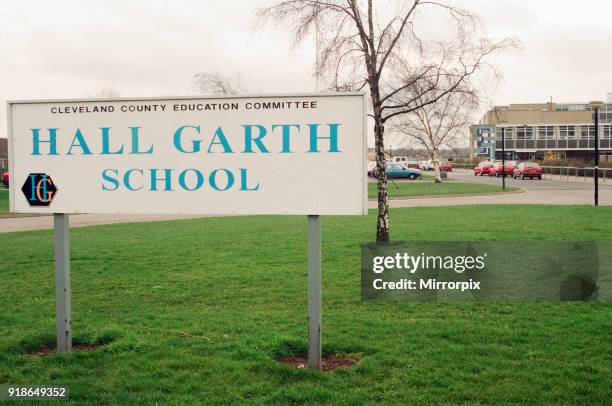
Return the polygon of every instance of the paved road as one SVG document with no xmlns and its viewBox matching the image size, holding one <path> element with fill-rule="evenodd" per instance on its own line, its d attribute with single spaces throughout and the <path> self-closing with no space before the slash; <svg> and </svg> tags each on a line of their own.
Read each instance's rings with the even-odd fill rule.
<svg viewBox="0 0 612 406">
<path fill-rule="evenodd" d="M 592 178 L 586 180 L 581 178 L 574 180 L 573 176 L 571 181 L 561 180 L 557 177 L 550 179 L 550 175 L 546 175 L 542 180 L 532 179 L 527 179 L 523 180 L 519 179 L 513 179 L 510 177 L 506 177 L 506 184 L 512 186 L 516 186 L 526 190 L 588 190 L 593 191 L 594 183 Z M 491 177 L 487 176 L 474 176 L 473 171 L 469 170 L 459 170 L 452 172 L 451 177 L 455 178 L 462 181 L 501 185 L 502 178 Z M 612 185 L 608 179 L 607 184 L 603 184 L 600 180 L 600 190 L 612 190 Z"/>
<path fill-rule="evenodd" d="M 593 198 L 592 183 L 554 180 L 515 180 L 507 178 L 507 185 L 521 187 L 525 192 L 490 195 L 455 197 L 435 197 L 400 199 L 393 199 L 390 203 L 391 207 L 447 206 L 452 205 L 497 204 L 543 204 L 566 205 L 593 204 Z M 79 227 L 102 224 L 199 218 L 208 216 L 148 215 L 84 214 L 70 216 L 71 227 Z M 47 229 L 51 229 L 53 225 L 52 216 L 38 216 L 36 217 L 12 218 L 0 219 L 0 233 Z M 471 171 L 457 170 L 451 176 L 461 181 L 501 184 L 501 178 L 474 176 Z M 600 194 L 600 205 L 612 205 L 612 185 L 601 185 Z M 376 208 L 376 201 L 369 201 L 369 208 Z"/>
<path fill-rule="evenodd" d="M 475 196 L 402 199 L 391 200 L 391 207 L 447 206 L 452 205 L 498 204 L 541 204 L 564 205 L 588 205 L 593 204 L 593 184 L 580 181 L 574 182 L 547 179 L 539 180 L 525 180 L 506 178 L 507 185 L 521 188 L 523 193 L 513 193 Z M 473 172 L 465 170 L 456 170 L 450 176 L 460 181 L 484 183 L 501 185 L 502 178 L 473 176 Z M 612 185 L 600 185 L 599 205 L 612 205 Z M 370 201 L 370 208 L 376 207 L 376 202 Z"/>
</svg>

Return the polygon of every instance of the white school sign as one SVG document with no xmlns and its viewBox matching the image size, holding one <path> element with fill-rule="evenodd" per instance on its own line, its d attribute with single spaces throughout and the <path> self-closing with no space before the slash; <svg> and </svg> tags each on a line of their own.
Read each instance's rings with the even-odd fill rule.
<svg viewBox="0 0 612 406">
<path fill-rule="evenodd" d="M 365 99 L 364 94 L 334 94 L 245 96 L 224 98 L 173 98 L 13 101 L 8 103 L 8 110 L 11 188 L 10 199 L 12 211 L 24 213 L 144 213 L 353 215 L 367 214 Z"/>
</svg>

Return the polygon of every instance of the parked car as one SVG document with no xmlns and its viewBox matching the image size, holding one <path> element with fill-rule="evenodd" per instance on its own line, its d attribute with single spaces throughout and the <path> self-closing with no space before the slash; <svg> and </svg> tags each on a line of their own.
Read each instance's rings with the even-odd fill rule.
<svg viewBox="0 0 612 406">
<path fill-rule="evenodd" d="M 412 180 L 414 180 L 422 176 L 422 172 L 419 169 L 409 168 L 402 164 L 398 163 L 387 163 L 386 172 L 387 176 L 392 179 L 401 178 L 406 178 Z"/>
<path fill-rule="evenodd" d="M 418 161 L 418 168 L 421 170 L 433 170 L 433 164 L 432 160 L 424 160 L 422 161 Z"/>
<path fill-rule="evenodd" d="M 453 169 L 452 162 L 441 162 L 439 163 L 440 171 L 451 172 L 452 172 Z"/>
<path fill-rule="evenodd" d="M 494 162 L 486 161 L 482 162 L 481 162 L 475 167 L 474 168 L 474 175 L 476 176 L 481 175 L 479 176 L 483 176 L 486 174 L 488 175 L 492 166 L 494 165 Z"/>
<path fill-rule="evenodd" d="M 496 161 L 489 171 L 489 176 L 493 176 L 497 177 L 502 176 L 512 176 L 514 171 L 515 165 L 515 161 L 506 161 L 503 167 L 501 161 Z"/>
<path fill-rule="evenodd" d="M 534 162 L 523 162 L 513 169 L 513 178 L 515 179 L 520 177 L 521 179 L 530 178 L 530 179 L 535 178 L 542 179 L 542 169 L 538 163 Z"/>
<path fill-rule="evenodd" d="M 9 187 L 9 172 L 7 171 L 3 173 L 2 172 L 1 180 L 3 184 L 7 187 Z"/>
<path fill-rule="evenodd" d="M 377 176 L 376 175 L 376 165 L 377 165 L 375 161 L 372 161 L 368 163 L 367 170 L 367 175 L 373 177 Z"/>
</svg>

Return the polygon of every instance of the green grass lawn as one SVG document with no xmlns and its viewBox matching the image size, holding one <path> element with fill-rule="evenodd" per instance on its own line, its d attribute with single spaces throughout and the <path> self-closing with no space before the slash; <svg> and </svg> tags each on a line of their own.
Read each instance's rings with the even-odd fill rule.
<svg viewBox="0 0 612 406">
<path fill-rule="evenodd" d="M 0 215 L 7 214 L 9 213 L 9 196 L 8 189 L 4 187 L 5 186 L 0 184 Z"/>
<path fill-rule="evenodd" d="M 325 352 L 358 353 L 364 358 L 354 368 L 327 373 L 287 367 L 274 361 L 277 356 L 306 348 L 306 217 L 225 217 L 183 221 L 111 225 L 72 229 L 71 233 L 74 342 L 106 341 L 108 345 L 91 352 L 36 357 L 23 353 L 43 345 L 54 345 L 54 271 L 52 231 L 0 234 L 0 384 L 69 384 L 71 398 L 82 404 L 310 403 L 359 404 L 610 404 L 612 399 L 612 305 L 608 303 L 551 302 L 533 303 L 472 303 L 445 302 L 361 303 L 359 243 L 373 238 L 376 219 L 372 211 L 368 217 L 323 217 L 323 341 Z M 474 240 L 501 239 L 612 240 L 612 207 L 566 206 L 510 206 L 500 205 L 391 209 L 392 235 L 395 240 Z"/>
<path fill-rule="evenodd" d="M 437 184 L 433 181 L 421 180 L 415 181 L 397 181 L 388 183 L 388 189 L 390 198 L 396 198 L 438 196 L 471 195 L 505 192 L 501 186 L 495 185 L 475 183 L 450 181 L 452 182 L 445 181 Z M 372 199 L 377 197 L 377 183 L 368 183 L 368 197 Z M 506 187 L 506 192 L 515 191 L 519 189 L 515 187 Z"/>
</svg>

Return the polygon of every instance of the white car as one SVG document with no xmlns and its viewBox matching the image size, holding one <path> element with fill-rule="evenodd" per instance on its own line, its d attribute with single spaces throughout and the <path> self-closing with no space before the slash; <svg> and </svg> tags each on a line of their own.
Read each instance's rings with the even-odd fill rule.
<svg viewBox="0 0 612 406">
<path fill-rule="evenodd" d="M 432 160 L 426 160 L 424 161 L 419 161 L 418 164 L 419 169 L 424 170 L 432 170 L 434 169 L 434 165 Z"/>
<path fill-rule="evenodd" d="M 376 165 L 377 165 L 375 161 L 370 161 L 368 164 L 367 168 L 367 172 L 368 176 L 375 177 L 375 173 Z"/>
</svg>

